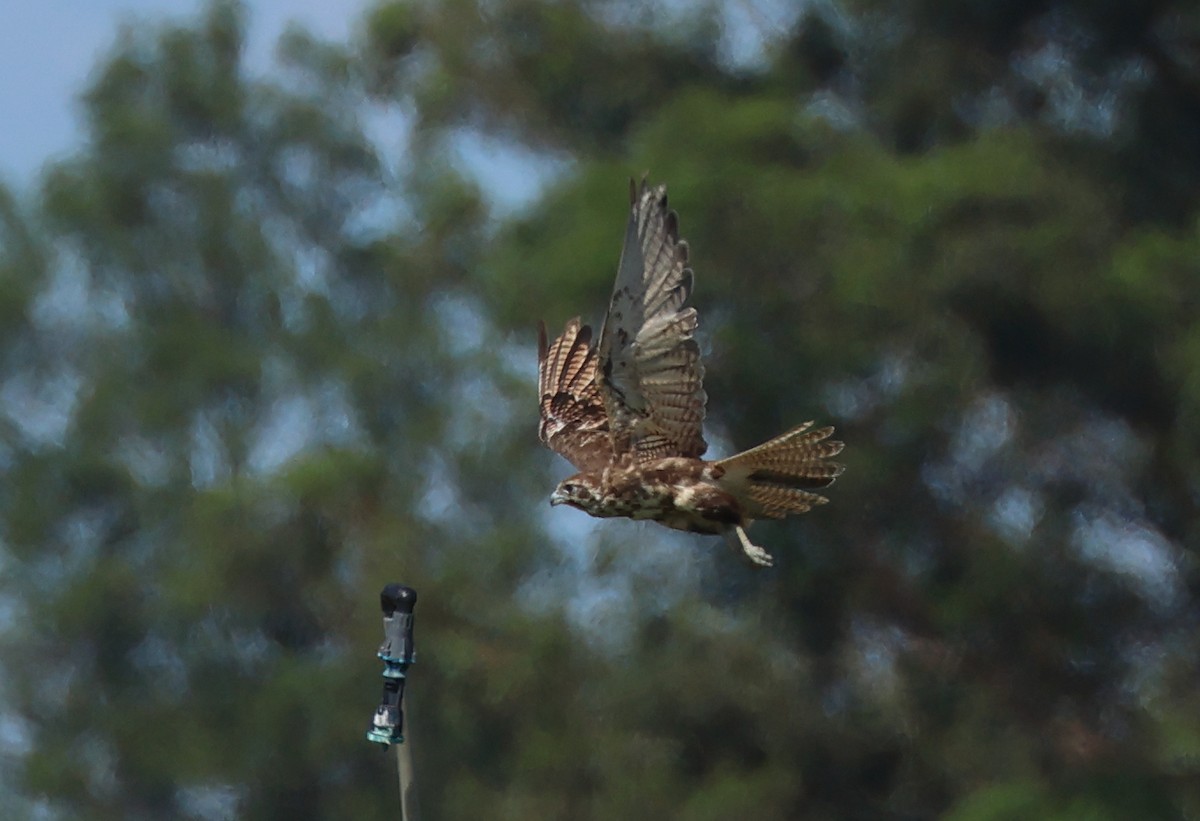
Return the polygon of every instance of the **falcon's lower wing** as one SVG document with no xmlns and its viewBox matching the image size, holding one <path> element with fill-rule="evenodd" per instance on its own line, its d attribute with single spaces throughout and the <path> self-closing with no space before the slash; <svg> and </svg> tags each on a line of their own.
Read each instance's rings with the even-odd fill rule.
<svg viewBox="0 0 1200 821">
<path fill-rule="evenodd" d="M 539 322 L 539 438 L 553 450 L 566 458 L 582 471 L 601 469 L 611 462 L 613 454 L 606 409 L 596 381 L 597 355 L 590 345 L 592 330 L 576 317 L 568 322 L 563 332 L 553 343 L 549 345 L 544 323 Z"/>
</svg>

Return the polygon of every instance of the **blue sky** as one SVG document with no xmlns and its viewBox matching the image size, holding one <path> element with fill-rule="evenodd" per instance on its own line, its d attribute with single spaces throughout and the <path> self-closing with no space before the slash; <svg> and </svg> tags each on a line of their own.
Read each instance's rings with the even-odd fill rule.
<svg viewBox="0 0 1200 821">
<path fill-rule="evenodd" d="M 0 180 L 21 187 L 31 184 L 45 161 L 70 153 L 81 141 L 78 95 L 83 91 L 93 71 L 112 44 L 122 22 L 159 22 L 192 18 L 206 6 L 203 0 L 43 0 L 35 3 L 12 2 L 5 5 L 4 23 L 0 31 Z M 270 66 L 275 41 L 289 22 L 297 22 L 323 39 L 346 40 L 354 30 L 370 0 L 247 0 L 250 22 L 247 61 L 258 72 Z"/>
</svg>

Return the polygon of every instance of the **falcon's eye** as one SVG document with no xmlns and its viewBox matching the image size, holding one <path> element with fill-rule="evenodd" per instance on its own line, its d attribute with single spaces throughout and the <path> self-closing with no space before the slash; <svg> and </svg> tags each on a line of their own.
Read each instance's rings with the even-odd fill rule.
<svg viewBox="0 0 1200 821">
<path fill-rule="evenodd" d="M 571 482 L 563 484 L 563 491 L 571 498 L 581 500 L 589 499 L 591 495 L 587 487 L 581 483 Z"/>
</svg>

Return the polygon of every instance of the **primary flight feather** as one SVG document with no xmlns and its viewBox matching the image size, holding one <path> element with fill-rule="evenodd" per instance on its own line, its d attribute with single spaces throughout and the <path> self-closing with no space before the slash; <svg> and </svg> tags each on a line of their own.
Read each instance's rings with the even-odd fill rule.
<svg viewBox="0 0 1200 821">
<path fill-rule="evenodd" d="M 595 516 L 654 520 L 674 529 L 710 534 L 725 533 L 757 564 L 768 566 L 773 562 L 766 550 L 750 542 L 744 528 L 755 518 L 779 518 L 806 511 L 828 499 L 811 491 L 830 485 L 844 468 L 829 459 L 842 451 L 843 443 L 829 439 L 834 430 L 808 422 L 745 452 L 715 462 L 700 458 L 707 449 L 702 430 L 705 414 L 704 369 L 694 335 L 698 320 L 695 308 L 685 306 L 693 285 L 687 243 L 679 238 L 677 213 L 669 209 L 665 186 L 649 186 L 630 182 L 631 211 L 612 297 L 598 342 L 593 344 L 591 328 L 574 317 L 551 344 L 544 323 L 539 323 L 539 439 L 574 464 L 579 472 L 558 484 L 550 504 L 567 504 Z"/>
</svg>

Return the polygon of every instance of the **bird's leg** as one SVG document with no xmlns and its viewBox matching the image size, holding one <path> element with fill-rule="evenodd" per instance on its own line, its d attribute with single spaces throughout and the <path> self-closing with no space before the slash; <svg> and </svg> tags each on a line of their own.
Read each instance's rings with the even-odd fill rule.
<svg viewBox="0 0 1200 821">
<path fill-rule="evenodd" d="M 743 527 L 735 524 L 735 529 L 737 540 L 736 544 L 727 531 L 727 536 L 731 544 L 735 549 L 740 548 L 753 563 L 762 567 L 769 567 L 773 565 L 773 559 L 767 551 L 751 542 Z"/>
</svg>

